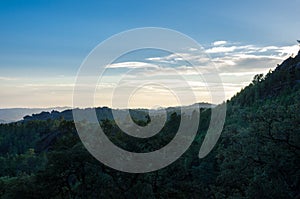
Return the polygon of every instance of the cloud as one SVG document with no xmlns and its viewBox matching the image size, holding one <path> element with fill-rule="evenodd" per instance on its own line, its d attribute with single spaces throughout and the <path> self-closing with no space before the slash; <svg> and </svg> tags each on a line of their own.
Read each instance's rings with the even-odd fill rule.
<svg viewBox="0 0 300 199">
<path fill-rule="evenodd" d="M 118 63 L 114 63 L 107 66 L 105 67 L 108 68 L 159 68 L 159 66 L 154 64 L 143 62 L 120 62 Z"/>
<path fill-rule="evenodd" d="M 294 45 L 292 46 L 284 46 L 277 49 L 276 49 L 280 54 L 282 56 L 289 55 L 287 56 L 293 55 L 297 55 L 297 54 L 299 50 L 299 45 Z"/>
<path fill-rule="evenodd" d="M 255 71 L 251 71 L 253 72 L 229 72 L 221 73 L 218 75 L 223 76 L 248 76 L 249 75 L 253 76 L 258 73 Z"/>
<path fill-rule="evenodd" d="M 189 51 L 197 51 L 199 49 L 195 48 L 189 48 Z"/>
<path fill-rule="evenodd" d="M 262 53 L 262 52 L 266 52 L 272 50 L 278 50 L 279 48 L 280 47 L 272 46 L 269 46 L 265 47 L 260 48 L 262 49 L 257 50 Z"/>
<path fill-rule="evenodd" d="M 217 41 L 213 42 L 212 46 L 213 45 L 214 46 L 218 46 L 227 44 L 227 41 L 221 40 L 222 41 Z"/>
<path fill-rule="evenodd" d="M 63 88 L 70 87 L 72 88 L 76 85 L 73 83 L 67 83 L 69 84 L 63 83 L 59 84 L 55 83 L 42 84 L 36 83 L 34 84 L 28 84 L 20 85 L 19 87 L 25 88 L 24 87 L 34 88 L 38 88 L 42 87 L 47 88 L 52 88 L 59 87 L 57 88 L 61 87 Z"/>
<path fill-rule="evenodd" d="M 211 53 L 223 53 L 232 52 L 236 50 L 238 48 L 235 46 L 231 46 L 227 47 L 221 46 L 219 47 L 214 47 L 206 50 L 205 52 L 210 54 Z"/>
<path fill-rule="evenodd" d="M 187 52 L 172 54 L 166 56 L 146 58 L 146 61 L 150 61 L 155 64 L 165 63 L 164 67 L 157 70 L 156 69 L 148 71 L 149 75 L 162 75 L 166 76 L 171 75 L 176 75 L 174 68 L 179 74 L 188 75 L 193 75 L 200 74 L 195 69 L 200 70 L 201 73 L 215 73 L 215 66 L 224 76 L 233 78 L 237 76 L 245 77 L 244 81 L 251 81 L 250 76 L 259 73 L 266 73 L 271 69 L 275 68 L 279 64 L 285 59 L 293 54 L 295 55 L 299 49 L 298 45 L 284 46 L 261 46 L 249 44 L 245 45 L 237 42 L 235 43 L 230 43 L 226 42 L 226 46 L 214 46 L 218 44 L 221 45 L 221 43 L 225 44 L 225 42 L 214 42 L 211 47 L 206 50 L 202 51 L 201 50 L 195 51 L 188 50 Z M 241 75 L 247 73 L 249 75 Z"/>
<path fill-rule="evenodd" d="M 129 61 L 110 64 L 105 68 L 112 69 L 115 73 L 105 74 L 97 86 L 97 105 L 102 106 L 106 105 L 111 106 L 110 98 L 114 89 L 124 77 L 124 69 L 137 69 L 132 73 L 126 73 L 126 80 L 122 82 L 129 88 L 135 88 L 139 85 L 142 85 L 146 80 L 161 81 L 170 87 L 175 92 L 188 92 L 188 87 L 180 82 L 178 77 L 182 76 L 193 90 L 198 101 L 210 101 L 210 94 L 206 85 L 208 83 L 212 92 L 221 92 L 223 85 L 227 99 L 231 97 L 250 82 L 255 74 L 260 73 L 267 73 L 269 69 L 273 69 L 285 59 L 293 54 L 295 55 L 299 49 L 299 45 L 274 46 L 276 45 L 263 46 L 248 44 L 235 43 L 223 41 L 216 41 L 209 46 L 206 50 L 198 49 L 188 48 L 179 53 L 145 58 L 140 61 Z M 46 106 L 53 103 L 70 106 L 72 102 L 72 96 L 75 77 L 62 77 L 48 79 L 38 78 L 39 79 L 29 78 L 0 77 L 1 103 L 2 106 L 13 106 L 19 102 L 19 106 L 33 103 L 37 106 Z M 141 90 L 140 97 L 135 102 L 137 107 L 145 107 L 150 104 L 152 99 L 156 103 L 162 102 L 166 106 L 170 105 L 170 99 L 164 95 L 169 91 L 159 86 L 148 85 Z M 219 75 L 224 85 L 216 82 L 218 82 L 214 75 Z M 89 83 L 90 77 L 85 77 Z M 19 99 L 23 99 L 20 104 Z M 219 71 L 217 74 L 215 68 Z M 87 84 L 82 86 L 86 88 Z M 151 96 L 151 100 L 147 100 Z"/>
<path fill-rule="evenodd" d="M 232 43 L 218 41 L 213 43 L 206 51 L 190 51 L 177 54 L 171 54 L 167 56 L 155 57 L 148 59 L 154 62 L 160 62 L 169 63 L 169 67 L 160 68 L 160 71 L 151 71 L 151 75 L 163 75 L 167 77 L 177 74 L 171 68 L 176 68 L 176 71 L 180 74 L 188 76 L 200 75 L 192 68 L 200 69 L 201 72 L 214 75 L 219 75 L 224 84 L 223 84 L 227 97 L 231 97 L 243 87 L 250 83 L 254 75 L 260 73 L 267 73 L 270 69 L 274 69 L 279 64 L 289 56 L 296 55 L 299 50 L 299 46 L 295 45 L 285 46 L 277 46 L 273 45 L 267 46 L 263 46 L 250 44 Z M 196 63 L 194 66 L 184 65 L 174 67 L 174 63 L 183 63 L 185 60 L 191 63 Z M 214 66 L 218 68 L 220 74 L 215 74 Z M 192 83 L 196 88 L 201 90 L 201 88 L 196 86 L 199 83 Z M 178 61 L 180 56 L 181 62 Z"/>
<path fill-rule="evenodd" d="M 206 62 L 207 64 L 210 60 L 209 56 L 202 50 L 202 51 L 198 49 L 196 50 L 192 50 L 192 52 L 189 48 L 189 52 L 175 53 L 166 56 L 158 57 L 154 57 L 146 58 L 146 61 L 150 61 L 153 63 L 162 63 L 171 65 L 171 63 L 173 67 L 176 66 L 189 64 L 187 63 L 191 62 L 196 63 L 199 65 L 205 65 Z"/>
<path fill-rule="evenodd" d="M 18 78 L 10 77 L 6 77 L 0 76 L 0 81 L 13 81 L 18 80 Z"/>
</svg>

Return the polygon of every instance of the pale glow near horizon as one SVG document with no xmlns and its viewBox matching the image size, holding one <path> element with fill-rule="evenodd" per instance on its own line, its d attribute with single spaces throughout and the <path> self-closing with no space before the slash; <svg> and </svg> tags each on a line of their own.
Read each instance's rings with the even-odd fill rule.
<svg viewBox="0 0 300 199">
<path fill-rule="evenodd" d="M 208 53 L 218 69 L 221 80 L 222 78 L 226 99 L 230 98 L 248 84 L 250 83 L 254 75 L 260 73 L 266 74 L 269 70 L 274 68 L 289 56 L 297 54 L 299 47 L 298 45 L 284 46 L 268 46 L 242 45 L 225 41 L 216 41 L 206 49 L 206 53 Z M 34 77 L 30 78 L 20 77 L 6 76 L 2 74 L 0 77 L 0 103 L 1 108 L 24 107 L 38 108 L 64 106 L 72 107 L 72 95 L 76 77 L 72 76 L 49 77 L 43 78 Z M 128 102 L 130 108 L 144 108 L 163 107 L 192 104 L 198 102 L 211 102 L 211 98 L 210 94 L 205 87 L 204 82 L 194 77 L 195 75 L 191 69 L 187 66 L 179 66 L 178 70 L 189 78 L 187 81 L 193 90 L 197 99 L 191 99 L 189 103 L 185 104 L 178 103 L 175 97 L 166 89 L 151 87 L 145 88 L 136 93 L 132 96 Z M 151 57 L 141 61 L 125 61 L 113 64 L 107 67 L 116 70 L 126 68 L 133 68 L 137 69 L 146 67 L 152 69 L 148 71 L 150 75 L 157 75 L 158 63 L 170 64 L 181 59 L 171 54 L 170 56 Z M 108 75 L 104 82 L 98 85 L 95 97 L 95 102 L 94 106 L 112 106 L 111 99 L 111 91 L 118 79 L 118 75 Z M 172 89 L 177 92 L 184 92 L 186 88 L 182 88 L 175 80 Z M 172 72 L 167 67 L 159 71 L 168 76 L 173 76 Z M 195 51 L 190 49 L 189 59 L 201 59 L 195 55 Z M 212 92 L 218 92 L 219 85 L 215 85 Z M 222 99 L 217 103 L 222 103 Z"/>
</svg>

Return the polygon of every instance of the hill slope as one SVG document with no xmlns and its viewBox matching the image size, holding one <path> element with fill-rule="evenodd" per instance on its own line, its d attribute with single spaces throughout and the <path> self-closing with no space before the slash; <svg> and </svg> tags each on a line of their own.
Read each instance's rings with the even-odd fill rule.
<svg viewBox="0 0 300 199">
<path fill-rule="evenodd" d="M 6 123 L 15 122 L 23 119 L 24 116 L 39 113 L 43 111 L 50 111 L 54 110 L 61 111 L 68 109 L 68 107 L 54 107 L 52 108 L 14 108 L 0 109 L 0 123 Z"/>
<path fill-rule="evenodd" d="M 300 50 L 295 57 L 290 57 L 282 63 L 278 65 L 274 71 L 270 71 L 265 77 L 261 74 L 256 75 L 253 79 L 252 83 L 246 87 L 240 92 L 235 95 L 231 100 L 231 103 L 238 104 L 244 106 L 248 106 L 253 104 L 253 103 L 268 99 L 286 93 L 291 92 L 291 89 L 299 85 L 300 81 Z"/>
</svg>

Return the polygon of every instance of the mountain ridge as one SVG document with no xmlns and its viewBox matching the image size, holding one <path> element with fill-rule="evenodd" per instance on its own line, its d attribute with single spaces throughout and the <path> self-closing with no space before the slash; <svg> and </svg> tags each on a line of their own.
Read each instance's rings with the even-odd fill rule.
<svg viewBox="0 0 300 199">
<path fill-rule="evenodd" d="M 15 122 L 23 119 L 24 116 L 42 112 L 43 111 L 49 111 L 56 110 L 61 111 L 71 108 L 69 107 L 50 107 L 48 108 L 1 108 L 0 111 L 0 123 L 6 123 Z"/>
<path fill-rule="evenodd" d="M 57 111 L 53 111 L 49 112 L 44 111 L 40 113 L 31 115 L 24 116 L 23 121 L 26 122 L 34 120 L 39 120 L 58 119 L 62 118 L 69 121 L 73 120 L 73 111 L 79 111 L 83 117 L 87 119 L 88 120 L 92 120 L 89 115 L 90 111 L 95 110 L 99 121 L 107 119 L 111 120 L 115 119 L 114 118 L 112 111 L 116 111 L 120 114 L 117 115 L 126 115 L 127 110 L 129 110 L 131 117 L 135 120 L 141 120 L 141 121 L 145 120 L 147 116 L 149 111 L 154 111 L 157 115 L 162 114 L 163 114 L 166 109 L 167 112 L 169 117 L 172 113 L 176 112 L 177 114 L 181 114 L 180 113 L 181 108 L 187 108 L 185 109 L 193 108 L 197 106 L 201 109 L 206 109 L 215 107 L 216 105 L 208 103 L 203 102 L 199 102 L 191 105 L 185 106 L 181 106 L 169 107 L 160 109 L 147 109 L 143 108 L 131 109 L 114 109 L 107 107 L 83 108 L 68 109 L 61 112 Z"/>
</svg>

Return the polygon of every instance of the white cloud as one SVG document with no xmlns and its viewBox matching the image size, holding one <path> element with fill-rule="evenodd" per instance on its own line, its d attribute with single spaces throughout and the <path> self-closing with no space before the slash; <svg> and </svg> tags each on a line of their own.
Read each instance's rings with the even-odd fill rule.
<svg viewBox="0 0 300 199">
<path fill-rule="evenodd" d="M 18 86 L 20 87 L 26 87 L 33 88 L 37 87 L 35 88 L 41 87 L 50 88 L 59 87 L 64 87 L 62 88 L 70 87 L 72 88 L 76 85 L 73 83 L 64 83 L 58 84 L 54 83 L 44 84 L 34 83 L 36 84 L 26 84 Z"/>
<path fill-rule="evenodd" d="M 280 47 L 272 46 L 266 46 L 268 47 L 263 47 L 258 51 L 261 52 L 266 52 L 270 50 L 278 50 L 279 48 Z"/>
<path fill-rule="evenodd" d="M 213 42 L 212 46 L 213 45 L 214 46 L 218 46 L 227 44 L 227 41 L 221 40 L 222 41 L 217 41 Z"/>
<path fill-rule="evenodd" d="M 6 77 L 0 76 L 0 82 L 1 80 L 4 81 L 11 81 L 18 80 L 18 78 L 10 77 Z"/>
<path fill-rule="evenodd" d="M 173 64 L 173 67 L 176 63 L 177 65 L 188 64 L 185 62 L 191 62 L 195 63 L 200 64 L 208 63 L 210 60 L 210 58 L 206 55 L 204 51 L 196 50 L 193 51 L 189 50 L 191 52 L 188 52 L 176 53 L 165 56 L 159 57 L 155 57 L 147 58 L 146 60 L 148 61 L 167 64 Z"/>
<path fill-rule="evenodd" d="M 189 51 L 193 51 L 191 52 L 196 51 L 199 49 L 195 48 L 189 48 Z"/>
<path fill-rule="evenodd" d="M 221 72 L 226 73 L 230 72 L 231 73 L 248 72 L 263 71 L 267 72 L 270 69 L 276 67 L 276 65 L 282 62 L 283 58 L 279 56 L 271 55 L 259 55 L 251 54 L 239 53 L 235 53 L 237 54 L 232 54 L 221 57 L 213 58 L 213 60 L 216 65 Z"/>
<path fill-rule="evenodd" d="M 232 52 L 238 48 L 235 46 L 223 47 L 225 46 L 220 46 L 218 47 L 214 47 L 206 50 L 205 52 L 210 54 L 211 53 L 223 53 Z"/>
<path fill-rule="evenodd" d="M 285 56 L 286 54 L 286 56 L 297 55 L 297 54 L 299 50 L 299 45 L 294 45 L 292 46 L 284 46 L 277 49 L 277 52 L 279 52 L 281 56 Z"/>
<path fill-rule="evenodd" d="M 108 68 L 159 68 L 159 66 L 157 65 L 144 62 L 120 62 L 118 63 L 114 63 L 107 66 L 105 67 Z"/>
<path fill-rule="evenodd" d="M 234 72 L 220 73 L 220 76 L 248 76 L 249 75 L 253 76 L 258 73 L 257 72 L 257 71 L 253 71 L 249 72 Z"/>
</svg>

